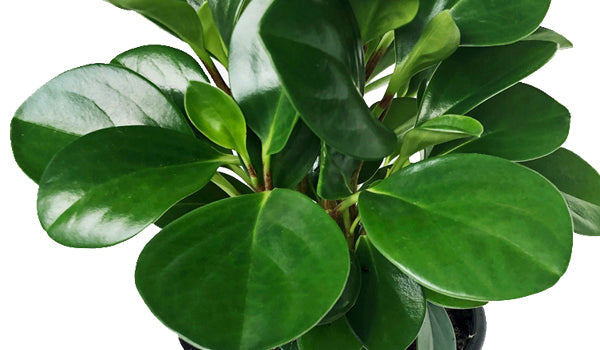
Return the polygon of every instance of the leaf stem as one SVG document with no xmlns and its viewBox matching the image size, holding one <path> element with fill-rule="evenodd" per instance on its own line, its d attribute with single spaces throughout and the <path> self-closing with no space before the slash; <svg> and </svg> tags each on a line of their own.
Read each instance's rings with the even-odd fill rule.
<svg viewBox="0 0 600 350">
<path fill-rule="evenodd" d="M 329 209 L 328 211 L 331 217 L 335 219 L 336 218 L 344 211 L 351 207 L 357 203 L 359 198 L 360 192 L 358 192 L 348 197 L 341 202 L 335 207 L 333 209 Z"/>
<path fill-rule="evenodd" d="M 249 177 L 243 169 L 238 165 L 231 164 L 227 164 L 227 168 L 231 170 L 244 181 L 247 185 L 251 186 L 251 181 Z"/>
<path fill-rule="evenodd" d="M 263 180 L 264 186 L 267 191 L 273 190 L 274 187 L 272 178 L 271 169 L 271 156 L 266 154 L 263 149 L 262 159 L 263 165 Z"/>
<path fill-rule="evenodd" d="M 201 59 L 202 62 L 212 79 L 216 86 L 227 94 L 231 96 L 231 91 L 218 70 L 211 58 L 207 60 Z"/>
<path fill-rule="evenodd" d="M 240 156 L 247 170 L 248 174 L 250 178 L 250 183 L 253 188 L 256 192 L 261 192 L 265 190 L 263 185 L 252 163 L 249 155 L 246 149 L 239 149 L 241 150 L 236 150 Z"/>
<path fill-rule="evenodd" d="M 220 188 L 231 197 L 235 197 L 241 195 L 241 193 L 225 178 L 219 173 L 218 172 L 212 177 L 211 181 Z"/>
<path fill-rule="evenodd" d="M 382 58 L 389 48 L 389 47 L 394 40 L 394 31 L 391 31 L 385 34 L 384 34 L 374 52 L 369 59 L 366 64 L 365 70 L 366 82 L 370 79 L 378 64 Z"/>
</svg>

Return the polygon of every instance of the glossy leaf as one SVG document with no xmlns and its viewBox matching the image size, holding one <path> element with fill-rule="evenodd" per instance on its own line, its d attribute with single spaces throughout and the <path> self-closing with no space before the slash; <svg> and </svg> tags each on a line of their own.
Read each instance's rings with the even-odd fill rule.
<svg viewBox="0 0 600 350">
<path fill-rule="evenodd" d="M 335 0 L 324 2 L 315 0 L 297 1 L 275 0 L 261 20 L 260 36 L 290 99 L 301 117 L 314 132 L 329 145 L 350 156 L 361 159 L 376 160 L 384 157 L 391 153 L 395 140 L 394 135 L 374 118 L 365 103 L 360 92 L 364 84 L 364 66 L 363 51 L 359 33 L 349 5 L 343 0 Z M 357 140 L 369 140 L 369 142 L 357 142 Z"/>
<path fill-rule="evenodd" d="M 220 146 L 238 151 L 238 153 L 246 152 L 246 127 L 244 117 L 240 109 L 232 98 L 221 90 L 207 83 L 192 81 L 189 85 L 185 97 L 185 105 L 188 116 L 196 128 L 209 139 Z"/>
<path fill-rule="evenodd" d="M 299 348 L 296 341 L 294 341 L 287 344 L 281 346 L 280 349 L 283 350 L 299 350 Z"/>
<path fill-rule="evenodd" d="M 505 46 L 478 48 L 461 48 L 439 66 L 425 91 L 418 119 L 420 123 L 444 114 L 456 114 L 463 115 L 489 98 L 506 89 L 537 70 L 550 60 L 557 50 L 556 44 L 550 42 L 536 41 L 525 41 Z"/>
<path fill-rule="evenodd" d="M 232 94 L 242 109 L 248 125 L 260 138 L 266 155 L 270 155 L 281 151 L 288 140 L 298 118 L 298 114 L 285 93 L 279 81 L 277 74 L 272 66 L 269 56 L 265 50 L 258 34 L 258 27 L 261 18 L 273 0 L 254 0 L 248 5 L 234 31 L 231 39 L 230 78 Z"/>
<path fill-rule="evenodd" d="M 37 182 L 40 178 L 50 159 L 61 149 L 81 136 L 96 130 L 114 126 L 133 125 L 150 125 L 171 129 L 191 135 L 191 131 L 184 117 L 174 104 L 163 95 L 160 90 L 143 78 L 127 69 L 109 65 L 95 64 L 74 69 L 61 74 L 44 85 L 23 103 L 16 112 L 11 124 L 11 142 L 16 161 L 26 174 Z"/>
<path fill-rule="evenodd" d="M 570 113 L 566 108 L 543 92 L 531 86 L 520 83 L 495 96 L 468 113 L 483 124 L 484 133 L 478 138 L 462 144 L 449 143 L 435 148 L 433 154 L 440 154 L 452 151 L 466 153 L 477 153 L 493 155 L 515 161 L 521 161 L 538 158 L 554 151 L 565 141 L 568 135 L 570 126 Z"/>
<path fill-rule="evenodd" d="M 166 129 L 143 126 L 127 126 L 100 130 L 82 137 L 69 145 L 57 154 L 50 163 L 41 178 L 37 205 L 40 222 L 52 239 L 66 246 L 93 248 L 113 245 L 130 238 L 155 221 L 174 204 L 203 187 L 211 179 L 217 168 L 234 156 L 219 153 L 196 138 Z"/>
<path fill-rule="evenodd" d="M 357 184 L 352 184 L 352 178 L 360 165 L 361 160 L 348 156 L 323 143 L 321 152 L 319 178 L 317 186 L 317 194 L 322 198 L 333 200 L 334 199 L 340 199 L 348 196 L 354 193 L 353 186 Z"/>
<path fill-rule="evenodd" d="M 567 38 L 556 32 L 550 29 L 542 27 L 539 27 L 536 31 L 527 37 L 522 40 L 526 40 L 549 41 L 556 43 L 558 46 L 559 50 L 568 49 L 573 47 L 573 44 Z"/>
<path fill-rule="evenodd" d="M 229 47 L 229 45 L 234 28 L 237 22 L 240 18 L 245 8 L 251 0 L 207 0 L 213 15 L 214 20 L 224 42 L 226 47 Z"/>
<path fill-rule="evenodd" d="M 423 288 L 424 293 L 427 300 L 432 303 L 446 308 L 457 309 L 469 309 L 483 306 L 487 304 L 487 302 L 479 301 L 475 301 L 463 299 L 460 299 L 448 296 L 442 294 L 426 288 Z"/>
<path fill-rule="evenodd" d="M 362 285 L 359 297 L 355 305 L 347 315 L 349 323 L 354 332 L 369 350 L 403 349 L 409 346 L 416 337 L 424 319 L 426 311 L 426 302 L 420 286 L 404 274 L 377 251 L 369 239 L 365 236 L 361 236 L 356 251 L 361 265 L 362 273 Z"/>
<path fill-rule="evenodd" d="M 142 297 L 153 313 L 167 326 L 198 347 L 214 349 L 271 349 L 289 342 L 313 327 L 333 305 L 343 290 L 349 271 L 349 256 L 343 234 L 332 219 L 316 204 L 298 192 L 282 189 L 231 198 L 208 205 L 196 210 L 168 226 L 150 241 L 139 257 L 136 272 L 136 284 Z"/>
<path fill-rule="evenodd" d="M 225 45 L 217 27 L 216 26 L 209 4 L 205 2 L 196 10 L 201 22 L 203 31 L 204 45 L 207 51 L 217 59 L 226 68 L 228 68 L 228 49 Z"/>
<path fill-rule="evenodd" d="M 229 198 L 229 195 L 211 181 L 201 189 L 180 201 L 163 214 L 155 223 L 158 227 L 163 228 L 167 225 L 175 220 L 196 209 L 203 206 L 219 200 Z M 224 173 L 219 174 L 227 179 L 227 181 L 232 184 L 235 189 L 242 194 L 249 194 L 253 192 L 249 187 L 232 176 Z"/>
<path fill-rule="evenodd" d="M 401 1 L 395 0 L 366 1 L 362 0 L 350 0 L 361 34 L 362 40 L 365 43 L 377 38 L 388 32 L 396 29 L 408 23 L 414 18 L 417 13 L 419 5 L 419 0 L 405 0 Z"/>
<path fill-rule="evenodd" d="M 457 348 L 455 334 L 453 325 L 444 308 L 428 303 L 427 308 L 427 313 L 424 322 L 417 339 L 417 350 L 456 350 Z"/>
<path fill-rule="evenodd" d="M 333 322 L 343 317 L 354 305 L 358 297 L 361 287 L 361 270 L 359 261 L 355 254 L 351 251 L 350 256 L 350 272 L 341 296 L 340 296 L 330 311 L 320 320 L 319 325 L 328 324 Z"/>
<path fill-rule="evenodd" d="M 564 148 L 560 148 L 551 154 L 539 159 L 527 162 L 523 164 L 541 174 L 554 184 L 562 193 L 566 200 L 570 210 L 574 225 L 575 232 L 585 235 L 596 236 L 600 235 L 600 177 L 597 171 L 584 160 L 572 152 Z"/>
<path fill-rule="evenodd" d="M 317 326 L 298 339 L 297 343 L 300 350 L 318 350 L 329 349 L 333 350 L 337 349 L 342 350 L 362 350 L 362 345 L 355 336 L 349 326 L 345 318 L 341 318 L 333 323 L 325 325 Z"/>
<path fill-rule="evenodd" d="M 129 69 L 141 75 L 154 84 L 179 107 L 182 112 L 185 112 L 184 103 L 185 92 L 190 81 L 199 81 L 208 82 L 208 79 L 197 61 L 186 53 L 180 50 L 171 47 L 158 45 L 149 45 L 133 49 L 120 54 L 111 61 L 111 64 L 119 65 Z"/>
<path fill-rule="evenodd" d="M 424 286 L 445 295 L 472 300 L 506 300 L 530 295 L 551 287 L 564 274 L 570 259 L 572 244 L 572 227 L 568 209 L 558 191 L 545 179 L 529 169 L 500 158 L 475 154 L 460 154 L 429 159 L 403 169 L 360 195 L 358 204 L 363 224 L 374 246 L 403 271 Z"/>
</svg>

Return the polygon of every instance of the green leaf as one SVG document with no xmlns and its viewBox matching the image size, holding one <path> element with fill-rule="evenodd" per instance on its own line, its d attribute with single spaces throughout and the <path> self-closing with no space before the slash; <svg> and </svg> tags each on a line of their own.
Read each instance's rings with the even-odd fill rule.
<svg viewBox="0 0 600 350">
<path fill-rule="evenodd" d="M 352 10 L 345 0 L 334 0 L 326 2 L 315 0 L 297 1 L 275 0 L 261 20 L 260 36 L 288 95 L 294 106 L 308 126 L 329 145 L 346 154 L 355 158 L 372 160 L 380 159 L 391 153 L 395 140 L 394 135 L 373 117 L 363 99 L 360 91 L 364 84 L 364 62 L 362 45 L 356 24 L 353 18 Z M 357 140 L 369 140 L 369 142 L 357 142 Z"/>
<path fill-rule="evenodd" d="M 446 308 L 457 309 L 469 309 L 483 306 L 487 304 L 487 302 L 462 299 L 452 297 L 441 294 L 427 288 L 423 288 L 424 293 L 427 300 L 432 303 Z"/>
<path fill-rule="evenodd" d="M 158 227 L 163 228 L 167 225 L 175 220 L 196 209 L 203 206 L 222 199 L 229 198 L 229 195 L 214 183 L 210 182 L 200 190 L 183 199 L 173 206 L 158 219 L 155 223 Z M 221 176 L 225 177 L 228 182 L 232 184 L 235 189 L 242 194 L 249 194 L 253 192 L 247 185 L 241 182 L 234 177 L 224 173 L 220 173 Z"/>
<path fill-rule="evenodd" d="M 355 304 L 361 288 L 361 273 L 360 264 L 355 254 L 351 251 L 350 256 L 350 272 L 343 291 L 342 294 L 328 313 L 320 320 L 319 325 L 329 324 L 343 317 Z"/>
<path fill-rule="evenodd" d="M 91 248 L 110 246 L 130 238 L 155 221 L 173 205 L 201 188 L 208 183 L 218 167 L 233 156 L 219 153 L 196 138 L 166 129 L 144 126 L 128 126 L 100 130 L 82 137 L 66 147 L 53 158 L 41 178 L 37 205 L 40 222 L 52 239 L 66 246 Z"/>
<path fill-rule="evenodd" d="M 562 193 L 566 200 L 570 210 L 574 225 L 575 232 L 585 235 L 596 236 L 600 236 L 600 177 L 597 171 L 584 160 L 572 152 L 564 148 L 560 148 L 551 154 L 539 159 L 527 162 L 522 164 L 541 174 L 555 185 Z"/>
<path fill-rule="evenodd" d="M 480 301 L 513 299 L 533 294 L 551 287 L 565 272 L 570 259 L 573 238 L 571 220 L 565 202 L 554 186 L 533 171 L 512 162 L 491 156 L 474 154 L 459 154 L 429 159 L 403 169 L 360 195 L 358 204 L 363 224 L 374 246 L 403 271 L 424 286 L 437 292 L 454 297 Z"/>
<path fill-rule="evenodd" d="M 192 81 L 189 85 L 185 97 L 185 105 L 187 113 L 194 126 L 209 139 L 220 146 L 227 148 L 236 150 L 244 158 L 246 151 L 246 126 L 243 114 L 239 107 L 231 97 L 221 90 L 207 83 Z"/>
<path fill-rule="evenodd" d="M 386 94 L 393 95 L 397 92 L 399 96 L 404 96 L 407 92 L 409 88 L 411 79 L 414 75 L 428 68 L 437 64 L 454 53 L 459 46 L 461 34 L 452 17 L 448 11 L 442 11 L 430 20 L 424 28 L 420 37 L 407 55 L 401 56 L 397 53 L 397 63 L 389 84 Z"/>
<path fill-rule="evenodd" d="M 216 26 L 209 4 L 205 2 L 197 9 L 197 13 L 200 19 L 202 25 L 203 31 L 204 45 L 207 51 L 217 59 L 227 69 L 229 64 L 228 57 L 228 49 L 225 45 L 217 27 Z"/>
<path fill-rule="evenodd" d="M 270 155 L 281 151 L 288 140 L 298 118 L 298 114 L 286 95 L 280 83 L 277 75 L 258 35 L 258 27 L 261 18 L 273 0 L 254 0 L 248 6 L 235 28 L 231 41 L 230 78 L 232 94 L 242 109 L 249 127 L 260 137 L 265 155 Z"/>
<path fill-rule="evenodd" d="M 427 313 L 424 322 L 417 339 L 417 350 L 456 350 L 457 348 L 454 327 L 449 317 L 444 308 L 428 303 L 427 306 Z"/>
<path fill-rule="evenodd" d="M 280 346 L 281 350 L 299 350 L 298 346 L 296 341 L 294 341 L 287 344 Z"/>
<path fill-rule="evenodd" d="M 354 193 L 352 181 L 352 177 L 360 164 L 361 160 L 348 156 L 323 143 L 321 152 L 319 178 L 317 185 L 317 194 L 322 198 L 333 200 L 346 197 Z"/>
<path fill-rule="evenodd" d="M 111 64 L 119 65 L 129 69 L 139 74 L 154 84 L 179 107 L 182 112 L 185 112 L 184 103 L 185 92 L 190 81 L 198 81 L 209 82 L 200 65 L 196 61 L 196 60 L 183 51 L 168 46 L 154 45 L 148 45 L 129 50 L 120 54 L 111 61 Z"/>
<path fill-rule="evenodd" d="M 135 11 L 148 18 L 189 44 L 200 57 L 204 60 L 209 58 L 204 48 L 203 31 L 202 25 L 194 7 L 185 1 L 177 0 L 106 0 L 110 3 L 122 9 Z"/>
<path fill-rule="evenodd" d="M 550 153 L 557 149 L 567 138 L 570 126 L 570 113 L 566 108 L 543 92 L 531 86 L 519 83 L 485 102 L 468 113 L 483 124 L 484 131 L 481 137 L 461 144 L 450 143 L 434 148 L 433 154 L 443 154 L 451 151 L 465 153 L 477 153 L 493 155 L 515 161 L 523 161 L 538 158 Z M 439 119 L 435 118 L 431 121 Z"/>
<path fill-rule="evenodd" d="M 333 305 L 342 292 L 349 272 L 349 255 L 344 236 L 334 221 L 316 204 L 298 192 L 282 189 L 226 199 L 200 208 L 169 225 L 149 242 L 140 255 L 136 271 L 136 284 L 143 299 L 160 321 L 197 347 L 215 349 L 271 349 L 289 342 L 312 328 Z"/>
<path fill-rule="evenodd" d="M 81 136 L 96 130 L 114 126 L 133 125 L 150 125 L 171 129 L 191 135 L 192 132 L 181 112 L 153 85 L 143 78 L 127 69 L 106 64 L 95 64 L 77 68 L 61 74 L 44 85 L 23 103 L 16 112 L 11 124 L 11 142 L 15 158 L 18 164 L 29 177 L 38 182 L 50 159 L 61 149 Z"/>
<path fill-rule="evenodd" d="M 300 350 L 321 350 L 325 349 L 354 350 L 362 350 L 362 345 L 355 336 L 349 326 L 345 318 L 339 318 L 336 322 L 326 325 L 317 326 L 298 339 L 297 343 Z"/>
<path fill-rule="evenodd" d="M 245 8 L 251 0 L 207 0 L 213 15 L 214 21 L 221 34 L 221 35 L 226 47 L 229 47 L 230 42 L 235 25 L 240 18 Z"/>
<path fill-rule="evenodd" d="M 347 318 L 352 329 L 366 347 L 371 350 L 404 349 L 409 346 L 416 337 L 423 322 L 426 311 L 426 302 L 420 286 L 404 274 L 377 251 L 369 239 L 365 236 L 361 236 L 358 243 L 357 252 L 362 271 L 362 283 L 361 292 L 355 306 L 347 313 Z"/>
<path fill-rule="evenodd" d="M 515 84 L 540 68 L 551 59 L 557 50 L 557 45 L 551 42 L 535 41 L 524 41 L 505 46 L 478 48 L 461 48 L 441 64 L 434 74 L 425 91 L 418 119 L 420 123 L 444 114 L 454 114 L 463 115 L 489 98 Z"/>
<path fill-rule="evenodd" d="M 536 31 L 527 37 L 521 40 L 527 40 L 548 41 L 553 42 L 557 44 L 560 50 L 565 49 L 573 48 L 573 44 L 566 38 L 560 34 L 550 29 L 542 27 L 539 27 Z"/>
<path fill-rule="evenodd" d="M 386 33 L 402 26 L 408 23 L 414 18 L 417 13 L 419 5 L 419 0 L 405 0 L 403 1 L 391 0 L 369 1 L 359 0 L 350 0 L 361 34 L 362 40 L 365 43 L 375 39 Z"/>
</svg>

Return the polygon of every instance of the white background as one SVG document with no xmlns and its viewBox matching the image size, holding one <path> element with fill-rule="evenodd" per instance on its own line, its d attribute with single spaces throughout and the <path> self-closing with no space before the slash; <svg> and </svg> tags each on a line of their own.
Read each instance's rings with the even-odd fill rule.
<svg viewBox="0 0 600 350">
<path fill-rule="evenodd" d="M 0 273 L 0 350 L 49 349 L 73 350 L 140 349 L 179 350 L 175 336 L 155 319 L 140 299 L 134 286 L 133 275 L 137 254 L 157 230 L 150 229 L 127 242 L 112 248 L 96 250 L 80 250 L 65 248 L 51 241 L 38 224 L 35 205 L 36 185 L 22 174 L 12 158 L 9 139 L 9 124 L 14 111 L 38 87 L 65 70 L 92 62 L 106 62 L 122 51 L 145 44 L 165 44 L 188 50 L 185 46 L 138 15 L 120 10 L 101 0 L 29 0 L 4 3 L 0 15 L 2 51 L 0 58 L 0 117 L 1 194 Z M 572 262 L 566 275 L 552 290 L 520 300 L 494 303 L 485 308 L 488 315 L 488 336 L 484 350 L 524 349 L 600 349 L 598 338 L 600 306 L 599 298 L 600 238 L 576 236 Z M 597 48 L 599 34 L 597 18 L 600 6 L 596 1 L 554 0 L 544 25 L 562 33 L 574 42 L 575 49 L 560 52 L 555 59 L 526 81 L 546 91 L 570 109 L 573 117 L 570 137 L 566 146 L 600 169 L 598 127 L 600 70 Z"/>
</svg>

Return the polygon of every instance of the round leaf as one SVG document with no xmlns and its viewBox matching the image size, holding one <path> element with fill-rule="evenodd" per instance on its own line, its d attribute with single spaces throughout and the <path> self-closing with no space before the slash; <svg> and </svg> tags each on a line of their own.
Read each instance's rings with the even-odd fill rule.
<svg viewBox="0 0 600 350">
<path fill-rule="evenodd" d="M 53 158 L 41 179 L 37 205 L 40 222 L 52 239 L 66 246 L 91 248 L 110 246 L 130 238 L 155 221 L 174 204 L 203 187 L 211 178 L 219 166 L 230 157 L 216 151 L 198 139 L 171 130 L 144 126 L 131 126 L 104 129 L 82 137 L 66 147 Z"/>
<path fill-rule="evenodd" d="M 40 88 L 19 107 L 11 123 L 11 142 L 16 161 L 26 174 L 37 182 L 40 178 L 50 159 L 61 149 L 81 136 L 97 130 L 114 126 L 135 125 L 159 126 L 191 135 L 191 131 L 184 117 L 173 104 L 153 85 L 139 75 L 124 68 L 102 64 L 94 64 L 70 70 L 56 77 Z"/>
<path fill-rule="evenodd" d="M 289 342 L 312 328 L 333 305 L 342 292 L 349 272 L 349 258 L 344 236 L 334 221 L 320 207 L 298 192 L 282 189 L 226 199 L 203 207 L 172 223 L 151 240 L 139 257 L 136 272 L 136 283 L 141 296 L 154 314 L 167 326 L 198 347 L 228 350 L 270 349 Z"/>
<path fill-rule="evenodd" d="M 353 350 L 362 350 L 362 345 L 357 339 L 350 328 L 345 318 L 339 318 L 336 322 L 327 325 L 317 326 L 301 337 L 299 338 L 297 342 L 299 350 L 322 350 L 326 349 Z"/>
<path fill-rule="evenodd" d="M 536 293 L 551 287 L 565 272 L 570 259 L 573 238 L 571 220 L 564 200 L 555 187 L 536 173 L 522 166 L 503 159 L 484 155 L 470 154 L 433 158 L 403 169 L 379 184 L 362 193 L 359 199 L 359 208 L 364 226 L 374 245 L 401 269 L 425 287 L 446 295 L 473 300 L 501 300 L 517 298 Z"/>
</svg>

